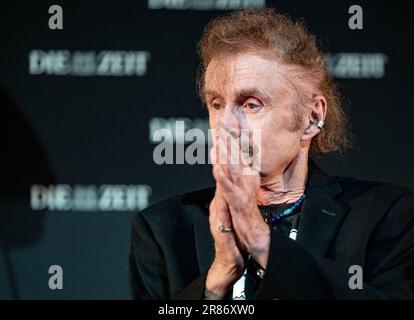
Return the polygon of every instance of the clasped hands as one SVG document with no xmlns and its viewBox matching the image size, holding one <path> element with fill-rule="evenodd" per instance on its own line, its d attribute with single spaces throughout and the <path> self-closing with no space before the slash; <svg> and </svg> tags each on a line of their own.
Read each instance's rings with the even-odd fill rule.
<svg viewBox="0 0 414 320">
<path fill-rule="evenodd" d="M 215 250 L 215 258 L 208 272 L 206 280 L 206 296 L 221 300 L 245 271 L 246 257 L 250 256 L 262 267 L 266 269 L 270 243 L 270 229 L 263 219 L 256 203 L 256 195 L 260 186 L 260 175 L 252 165 L 252 155 L 250 151 L 254 149 L 251 137 L 247 138 L 250 147 L 241 147 L 240 132 L 234 131 L 230 132 L 222 128 L 214 131 L 214 145 L 210 151 L 210 156 L 213 166 L 213 175 L 216 181 L 216 188 L 215 195 L 209 207 L 210 213 L 209 218 L 210 230 L 214 240 Z"/>
</svg>

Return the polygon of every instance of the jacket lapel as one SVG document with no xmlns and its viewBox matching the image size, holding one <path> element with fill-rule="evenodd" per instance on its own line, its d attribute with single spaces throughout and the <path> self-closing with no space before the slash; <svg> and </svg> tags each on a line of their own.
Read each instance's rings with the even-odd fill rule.
<svg viewBox="0 0 414 320">
<path fill-rule="evenodd" d="M 200 221 L 193 223 L 193 232 L 197 257 L 199 268 L 200 274 L 207 272 L 210 266 L 213 261 L 215 255 L 214 242 L 212 236 L 210 232 L 210 228 L 208 218 L 208 208 L 203 220 L 205 221 Z"/>
<path fill-rule="evenodd" d="M 345 216 L 349 210 L 349 206 L 345 204 L 336 201 L 333 199 L 343 191 L 339 184 L 326 174 L 311 160 L 309 163 L 308 179 L 305 192 L 306 196 L 303 206 L 302 215 L 300 220 L 297 241 L 309 249 L 324 256 L 328 255 L 332 245 Z"/>
</svg>

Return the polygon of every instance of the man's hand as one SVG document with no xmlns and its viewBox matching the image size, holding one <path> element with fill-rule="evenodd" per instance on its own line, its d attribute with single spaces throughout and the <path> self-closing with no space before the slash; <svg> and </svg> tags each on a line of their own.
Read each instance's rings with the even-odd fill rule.
<svg viewBox="0 0 414 320">
<path fill-rule="evenodd" d="M 213 174 L 217 182 L 217 186 L 221 189 L 224 198 L 229 210 L 238 248 L 244 252 L 250 254 L 252 258 L 264 268 L 266 268 L 267 264 L 270 242 L 270 231 L 269 227 L 265 222 L 262 217 L 256 203 L 256 195 L 260 185 L 260 178 L 259 173 L 249 166 L 251 162 L 245 158 L 250 156 L 242 153 L 238 137 L 234 138 L 224 130 L 218 130 L 219 143 L 214 148 L 213 152 L 219 152 L 219 157 L 227 159 L 224 164 L 214 164 L 213 169 Z"/>
<path fill-rule="evenodd" d="M 242 274 L 244 270 L 245 264 L 242 254 L 237 246 L 233 232 L 222 232 L 218 229 L 220 224 L 227 227 L 232 227 L 229 209 L 224 199 L 221 191 L 221 187 L 217 185 L 215 196 L 210 205 L 210 214 L 209 219 L 211 232 L 213 236 L 215 245 L 215 258 L 212 265 L 209 270 L 206 281 L 206 289 L 205 296 L 209 299 L 222 299 L 227 293 Z"/>
</svg>

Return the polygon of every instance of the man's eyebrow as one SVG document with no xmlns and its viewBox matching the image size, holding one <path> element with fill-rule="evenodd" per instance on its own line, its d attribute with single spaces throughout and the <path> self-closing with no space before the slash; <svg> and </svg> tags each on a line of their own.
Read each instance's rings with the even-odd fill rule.
<svg viewBox="0 0 414 320">
<path fill-rule="evenodd" d="M 207 97 L 220 97 L 220 98 L 222 97 L 217 91 L 211 90 L 207 90 L 204 92 L 204 96 Z"/>
<path fill-rule="evenodd" d="M 236 96 L 243 97 L 248 97 L 252 96 L 254 97 L 256 96 L 263 100 L 266 103 L 270 103 L 272 97 L 261 90 L 256 88 L 252 88 L 250 89 L 244 89 L 238 92 Z M 206 90 L 204 94 L 206 98 L 213 97 L 217 97 L 221 99 L 222 95 L 216 91 L 212 90 Z"/>
<path fill-rule="evenodd" d="M 253 96 L 254 97 L 258 97 L 266 103 L 270 104 L 271 100 L 271 96 L 268 94 L 257 88 L 252 88 L 250 89 L 245 89 L 238 92 L 238 96 L 245 97 L 249 97 Z"/>
</svg>

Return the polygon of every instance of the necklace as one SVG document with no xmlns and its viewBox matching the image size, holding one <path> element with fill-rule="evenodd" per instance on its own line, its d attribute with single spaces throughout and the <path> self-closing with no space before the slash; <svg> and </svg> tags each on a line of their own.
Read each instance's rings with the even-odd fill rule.
<svg viewBox="0 0 414 320">
<path fill-rule="evenodd" d="M 233 300 L 246 300 L 245 293 L 245 283 L 247 275 L 247 267 L 243 274 L 235 284 L 233 288 Z M 285 210 L 280 214 L 276 216 L 271 219 L 271 223 L 278 221 L 291 214 L 301 205 L 305 198 L 305 194 L 303 194 L 291 207 Z M 252 260 L 256 275 L 263 280 L 266 270 L 260 266 Z M 296 240 L 297 232 L 297 227 L 293 227 L 290 232 L 289 236 L 292 240 Z M 268 223 L 268 218 L 266 213 L 265 221 Z M 249 257 L 250 260 L 250 254 Z"/>
<path fill-rule="evenodd" d="M 273 224 L 292 214 L 297 208 L 301 205 L 305 198 L 305 194 L 303 194 L 291 207 L 285 210 L 281 213 L 273 217 L 272 218 L 270 222 Z"/>
</svg>

